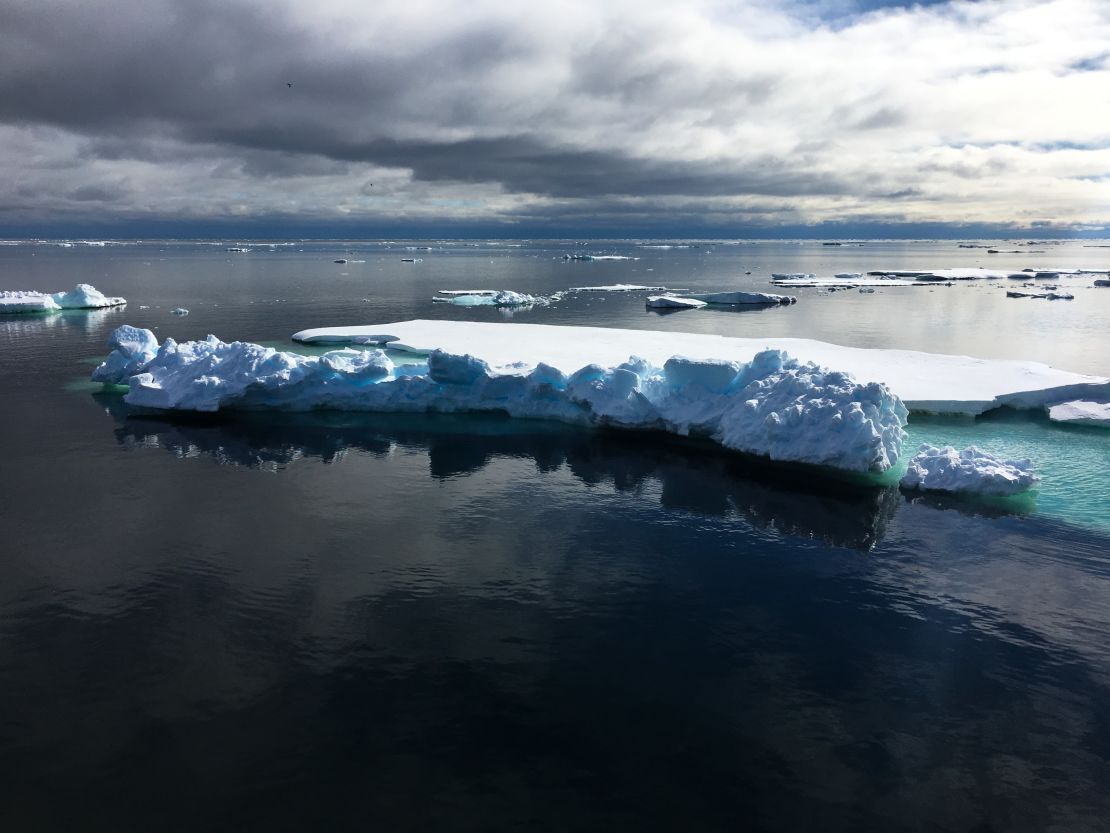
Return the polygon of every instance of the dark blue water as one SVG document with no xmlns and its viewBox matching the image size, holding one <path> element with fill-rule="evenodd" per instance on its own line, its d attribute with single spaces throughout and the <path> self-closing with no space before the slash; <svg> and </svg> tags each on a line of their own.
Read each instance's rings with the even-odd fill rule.
<svg viewBox="0 0 1110 833">
<path fill-rule="evenodd" d="M 896 490 L 851 486 L 652 435 L 609 434 L 499 418 L 237 415 L 159 420 L 130 414 L 119 398 L 80 386 L 111 327 L 126 321 L 189 335 L 211 328 L 226 338 L 277 339 L 343 311 L 324 283 L 251 273 L 236 284 L 192 255 L 124 289 L 90 274 L 114 261 L 74 257 L 81 278 L 133 299 L 126 312 L 0 321 L 0 531 L 0 827 L 5 830 L 575 830 L 1094 831 L 1110 816 L 1110 539 L 1088 527 L 956 501 L 911 500 Z M 382 321 L 435 313 L 415 286 L 410 304 Z M 188 298 L 193 314 L 178 322 L 167 311 Z"/>
</svg>

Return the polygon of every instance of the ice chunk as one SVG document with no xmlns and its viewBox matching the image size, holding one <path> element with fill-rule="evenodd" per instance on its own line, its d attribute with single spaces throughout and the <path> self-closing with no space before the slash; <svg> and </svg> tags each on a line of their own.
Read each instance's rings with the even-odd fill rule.
<svg viewBox="0 0 1110 833">
<path fill-rule="evenodd" d="M 664 292 L 668 289 L 663 286 L 649 286 L 629 284 L 615 284 L 610 285 L 575 287 L 570 290 L 576 292 L 620 292 L 647 291 Z"/>
<path fill-rule="evenodd" d="M 708 304 L 719 305 L 787 305 L 795 303 L 797 299 L 793 296 L 789 296 L 757 292 L 736 291 L 701 294 L 691 294 L 686 297 L 703 301 Z"/>
<path fill-rule="evenodd" d="M 185 308 L 179 308 L 172 309 L 171 314 L 178 316 L 185 316 L 189 315 L 189 310 Z"/>
<path fill-rule="evenodd" d="M 1074 400 L 1045 407 L 1050 419 L 1057 422 L 1084 425 L 1110 427 L 1110 403 L 1081 400 Z"/>
<path fill-rule="evenodd" d="M 114 384 L 121 384 L 144 367 L 157 353 L 159 346 L 157 339 L 151 330 L 124 325 L 112 331 L 108 344 L 112 351 L 105 360 L 92 372 L 92 381 Z"/>
<path fill-rule="evenodd" d="M 590 362 L 568 376 L 551 365 L 492 367 L 477 355 L 432 351 L 425 371 L 401 376 L 383 351 L 336 350 L 317 357 L 300 356 L 246 343 L 225 343 L 215 338 L 179 344 L 168 338 L 149 360 L 152 336 L 147 331 L 121 328 L 113 337 L 114 352 L 96 372 L 96 379 L 126 380 L 129 390 L 124 401 L 136 406 L 203 411 L 269 408 L 290 410 L 333 409 L 397 412 L 499 411 L 518 417 L 557 419 L 571 423 L 657 430 L 712 439 L 724 447 L 771 458 L 858 471 L 883 472 L 897 460 L 903 440 L 906 408 L 882 383 L 859 384 L 848 375 L 794 360 L 781 350 L 758 351 L 749 363 L 669 357 L 662 369 L 634 355 L 612 367 Z"/>
<path fill-rule="evenodd" d="M 931 491 L 959 492 L 990 496 L 1004 496 L 1013 495 L 1027 490 L 1040 481 L 1028 460 L 1006 461 L 972 446 L 960 451 L 950 445 L 940 449 L 925 443 L 910 461 L 907 470 L 900 483 L 903 488 Z"/>
<path fill-rule="evenodd" d="M 98 309 L 125 305 L 127 302 L 125 298 L 105 296 L 90 284 L 79 284 L 73 290 L 54 293 L 45 293 L 29 291 L 0 292 L 0 312 L 7 313 L 57 311 L 63 309 Z"/>
<path fill-rule="evenodd" d="M 650 309 L 670 309 L 675 310 L 700 308 L 706 306 L 706 302 L 692 298 L 687 298 L 668 295 L 661 296 L 649 296 L 646 301 L 646 307 Z"/>
</svg>

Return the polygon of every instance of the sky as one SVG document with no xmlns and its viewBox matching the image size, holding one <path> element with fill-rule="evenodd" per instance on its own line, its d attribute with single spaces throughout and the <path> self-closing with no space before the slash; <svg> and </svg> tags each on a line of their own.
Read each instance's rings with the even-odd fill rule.
<svg viewBox="0 0 1110 833">
<path fill-rule="evenodd" d="M 892 236 L 1110 236 L 1110 0 L 995 0 L 905 3 L 864 0 L 311 0 L 5 0 L 0 6 L 0 236 L 389 236 Z"/>
</svg>

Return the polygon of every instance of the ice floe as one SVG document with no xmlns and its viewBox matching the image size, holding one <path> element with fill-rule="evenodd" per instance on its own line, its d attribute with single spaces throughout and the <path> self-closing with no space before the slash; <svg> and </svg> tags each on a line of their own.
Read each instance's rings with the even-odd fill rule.
<svg viewBox="0 0 1110 833">
<path fill-rule="evenodd" d="M 706 304 L 735 306 L 750 305 L 787 305 L 796 303 L 797 299 L 791 296 L 757 292 L 736 291 L 732 292 L 723 292 L 696 294 L 689 293 L 686 297 L 705 302 Z"/>
<path fill-rule="evenodd" d="M 107 297 L 90 284 L 79 284 L 72 290 L 67 292 L 47 293 L 32 291 L 0 291 L 0 313 L 20 313 L 49 312 L 67 309 L 98 309 L 126 305 L 126 299 L 119 297 Z"/>
<path fill-rule="evenodd" d="M 1110 427 L 1110 402 L 1097 402 L 1081 400 L 1074 400 L 1053 405 L 1046 408 L 1049 418 L 1055 422 L 1105 427 Z"/>
<path fill-rule="evenodd" d="M 961 451 L 951 446 L 940 448 L 925 443 L 909 462 L 907 470 L 900 482 L 903 489 L 965 493 L 988 496 L 1009 496 L 1026 491 L 1040 481 L 1029 460 L 1005 461 L 972 445 Z"/>
<path fill-rule="evenodd" d="M 189 315 L 190 311 L 185 308 L 179 307 L 171 310 L 171 314 L 178 316 L 185 316 Z"/>
<path fill-rule="evenodd" d="M 860 287 L 903 287 L 922 286 L 927 284 L 922 282 L 892 278 L 874 277 L 865 277 L 858 273 L 841 273 L 832 278 L 819 278 L 811 276 L 799 277 L 773 277 L 770 283 L 779 287 L 810 288 L 827 288 L 848 289 Z"/>
<path fill-rule="evenodd" d="M 148 353 L 153 333 L 122 327 L 112 338 L 113 351 L 93 375 L 94 380 L 128 384 L 127 404 L 151 408 L 210 412 L 222 409 L 349 410 L 384 412 L 503 412 L 516 417 L 554 419 L 575 424 L 661 431 L 710 439 L 729 449 L 785 461 L 863 472 L 884 472 L 896 462 L 902 448 L 907 410 L 883 383 L 859 383 L 848 374 L 793 359 L 782 350 L 760 350 L 747 362 L 672 356 L 657 365 L 633 355 L 610 367 L 589 362 L 568 375 L 548 364 L 495 369 L 475 355 L 434 350 L 423 366 L 397 368 L 384 351 L 343 349 L 310 358 L 242 342 L 225 343 L 214 337 L 180 344 L 168 338 L 145 364 L 137 360 Z"/>
<path fill-rule="evenodd" d="M 695 309 L 707 306 L 706 302 L 692 298 L 683 297 L 668 295 L 660 296 L 649 296 L 645 303 L 646 307 L 650 309 L 665 310 L 674 310 Z"/>
<path fill-rule="evenodd" d="M 1033 361 L 973 358 L 905 350 L 853 348 L 799 338 L 741 338 L 702 334 L 577 326 L 417 320 L 396 323 L 307 329 L 292 336 L 304 343 L 382 343 L 357 340 L 391 336 L 390 349 L 424 355 L 436 349 L 477 356 L 492 366 L 537 367 L 541 362 L 569 372 L 591 363 L 614 367 L 635 354 L 658 366 L 674 355 L 747 362 L 762 349 L 778 349 L 804 360 L 852 373 L 858 379 L 886 382 L 914 412 L 976 415 L 1001 405 L 1039 409 L 1048 404 L 1081 398 L 1110 400 L 1110 379 L 1064 371 Z"/>
<path fill-rule="evenodd" d="M 442 303 L 450 303 L 460 306 L 479 306 L 518 307 L 544 305 L 550 301 L 547 297 L 537 296 L 506 290 L 446 290 L 439 293 L 431 300 Z"/>
<path fill-rule="evenodd" d="M 612 284 L 612 285 L 573 287 L 570 291 L 575 292 L 622 292 L 645 291 L 663 292 L 668 291 L 667 287 L 661 286 L 649 286 L 629 284 Z"/>
<path fill-rule="evenodd" d="M 1074 300 L 1074 295 L 1064 292 L 1046 292 L 1042 293 L 1008 290 L 1005 297 L 1012 298 L 1027 298 L 1053 300 Z"/>
</svg>

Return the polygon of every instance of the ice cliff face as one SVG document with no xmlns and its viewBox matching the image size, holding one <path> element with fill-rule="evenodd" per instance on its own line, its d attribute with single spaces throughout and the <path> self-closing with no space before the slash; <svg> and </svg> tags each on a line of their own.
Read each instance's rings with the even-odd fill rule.
<svg viewBox="0 0 1110 833">
<path fill-rule="evenodd" d="M 128 385 L 127 403 L 151 408 L 208 411 L 224 409 L 345 410 L 400 412 L 500 411 L 516 417 L 553 419 L 578 424 L 661 431 L 709 438 L 727 448 L 785 461 L 808 463 L 861 472 L 881 472 L 893 465 L 901 452 L 907 411 L 900 399 L 881 383 L 860 384 L 847 374 L 796 361 L 781 350 L 762 350 L 749 363 L 670 357 L 661 369 L 635 357 L 613 368 L 592 363 L 568 375 L 549 365 L 493 368 L 476 357 L 433 351 L 425 364 L 396 366 L 383 351 L 337 350 L 312 358 L 241 342 L 225 343 L 211 336 L 207 340 L 181 343 L 168 339 L 159 347 L 151 332 L 122 326 L 111 337 L 112 354 L 93 374 L 93 380 Z"/>
</svg>

